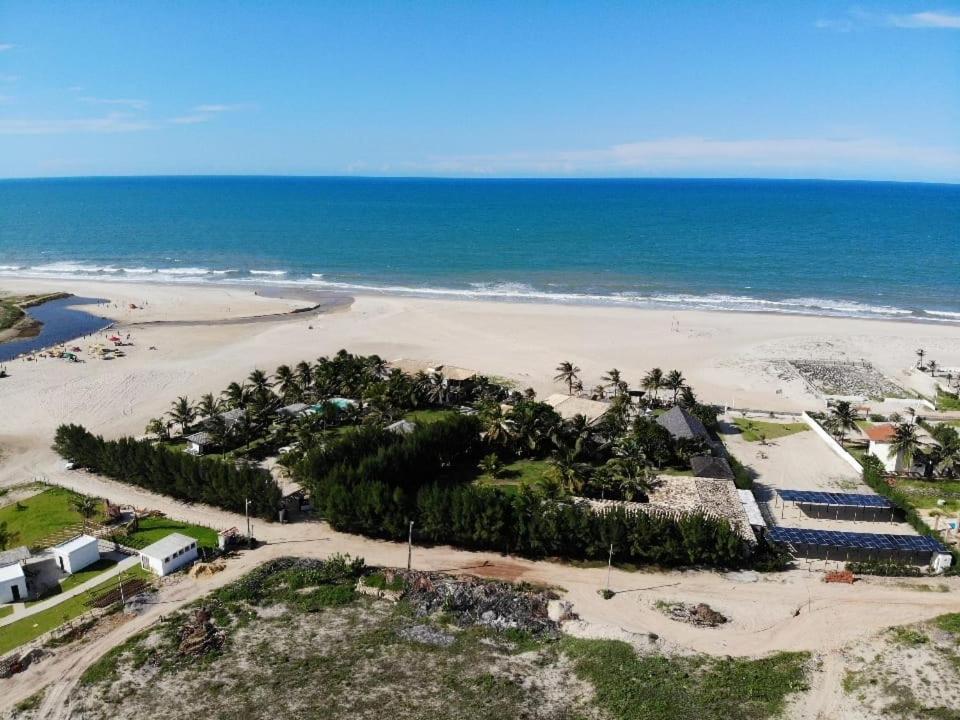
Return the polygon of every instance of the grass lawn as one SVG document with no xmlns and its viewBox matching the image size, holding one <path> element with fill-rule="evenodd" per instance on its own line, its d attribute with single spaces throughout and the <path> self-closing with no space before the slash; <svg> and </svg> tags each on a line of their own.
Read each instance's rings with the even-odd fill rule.
<svg viewBox="0 0 960 720">
<path fill-rule="evenodd" d="M 411 411 L 404 415 L 404 419 L 422 425 L 427 425 L 458 415 L 457 411 L 441 409 L 426 409 Z"/>
<path fill-rule="evenodd" d="M 936 404 L 937 409 L 943 411 L 960 410 L 960 397 L 950 393 L 946 393 L 938 389 Z"/>
<path fill-rule="evenodd" d="M 26 545 L 31 547 L 45 538 L 69 526 L 82 524 L 83 518 L 70 504 L 79 495 L 63 488 L 52 488 L 13 505 L 0 508 L 0 522 L 7 522 L 8 531 L 17 533 L 17 537 L 11 542 L 11 546 Z M 95 522 L 101 520 L 103 516 L 99 514 L 90 519 Z"/>
<path fill-rule="evenodd" d="M 760 441 L 762 434 L 766 440 L 773 440 L 810 429 L 805 423 L 780 423 L 763 421 L 745 418 L 735 418 L 734 423 L 741 431 L 744 440 L 750 442 Z"/>
<path fill-rule="evenodd" d="M 849 453 L 862 465 L 867 453 L 867 448 L 861 445 L 857 445 L 850 443 L 844 443 L 843 448 Z"/>
<path fill-rule="evenodd" d="M 0 635 L 0 655 L 31 641 L 43 634 L 58 627 L 83 614 L 88 610 L 87 603 L 95 594 L 118 583 L 118 578 L 114 577 L 78 595 L 71 597 L 48 609 L 4 626 Z M 137 577 L 150 577 L 149 573 L 137 565 L 122 574 L 125 580 Z"/>
<path fill-rule="evenodd" d="M 9 605 L 0 606 L 0 617 L 3 617 L 12 613 L 13 611 L 13 607 Z"/>
<path fill-rule="evenodd" d="M 217 532 L 209 528 L 189 524 L 161 517 L 153 517 L 140 520 L 138 530 L 123 539 L 122 544 L 135 548 L 143 548 L 175 532 L 197 539 L 200 547 L 217 548 Z"/>
<path fill-rule="evenodd" d="M 505 465 L 499 477 L 495 478 L 486 473 L 482 473 L 474 480 L 478 484 L 496 486 L 505 492 L 516 493 L 523 484 L 538 484 L 544 479 L 545 475 L 550 469 L 550 464 L 545 460 L 521 459 Z"/>
</svg>

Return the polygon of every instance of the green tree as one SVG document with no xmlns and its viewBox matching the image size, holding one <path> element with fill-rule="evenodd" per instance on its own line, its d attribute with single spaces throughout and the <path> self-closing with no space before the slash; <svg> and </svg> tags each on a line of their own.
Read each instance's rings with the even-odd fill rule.
<svg viewBox="0 0 960 720">
<path fill-rule="evenodd" d="M 153 435 L 159 440 L 165 440 L 169 438 L 169 433 L 167 425 L 161 418 L 154 418 L 150 420 L 145 429 L 145 433 Z"/>
<path fill-rule="evenodd" d="M 484 473 L 495 479 L 501 477 L 503 470 L 503 464 L 499 457 L 494 453 L 488 453 L 481 458 L 478 464 L 478 468 Z"/>
<path fill-rule="evenodd" d="M 663 371 L 659 368 L 653 368 L 645 375 L 641 382 L 641 386 L 646 390 L 654 395 L 655 398 L 658 398 L 659 390 L 665 386 L 665 379 Z"/>
<path fill-rule="evenodd" d="M 908 468 L 912 466 L 915 456 L 919 450 L 920 446 L 920 442 L 915 425 L 910 423 L 901 423 L 895 427 L 894 435 L 890 444 L 892 453 L 899 459 L 902 459 Z"/>
<path fill-rule="evenodd" d="M 579 376 L 580 368 L 568 361 L 562 361 L 556 369 L 557 374 L 554 377 L 554 381 L 566 383 L 568 387 L 568 394 L 572 396 L 575 383 L 579 380 Z"/>
<path fill-rule="evenodd" d="M 673 392 L 673 403 L 676 404 L 680 392 L 686 385 L 686 381 L 682 374 L 679 370 L 674 369 L 669 372 L 666 377 L 665 382 L 666 387 Z"/>
<path fill-rule="evenodd" d="M 0 551 L 5 550 L 18 540 L 20 534 L 15 531 L 9 530 L 6 520 L 5 521 L 0 522 Z"/>
<path fill-rule="evenodd" d="M 614 396 L 618 395 L 621 391 L 622 375 L 620 370 L 616 368 L 613 368 L 606 373 L 601 379 L 608 387 L 613 388 Z"/>
<path fill-rule="evenodd" d="M 186 396 L 179 396 L 172 404 L 172 409 L 168 414 L 174 422 L 180 425 L 181 429 L 181 434 L 186 434 L 190 426 L 196 419 L 196 411 Z"/>
<path fill-rule="evenodd" d="M 835 426 L 838 439 L 841 444 L 844 442 L 847 431 L 857 428 L 856 422 L 857 418 L 856 412 L 849 401 L 841 400 L 836 403 L 831 410 L 831 414 L 835 422 Z"/>
<path fill-rule="evenodd" d="M 71 505 L 83 518 L 83 529 L 85 533 L 89 519 L 96 515 L 101 503 L 99 499 L 87 496 L 77 496 L 71 501 Z"/>
</svg>

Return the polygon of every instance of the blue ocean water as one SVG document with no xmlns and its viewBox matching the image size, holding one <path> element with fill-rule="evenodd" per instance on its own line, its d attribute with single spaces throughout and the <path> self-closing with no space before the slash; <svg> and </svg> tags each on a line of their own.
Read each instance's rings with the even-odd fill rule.
<svg viewBox="0 0 960 720">
<path fill-rule="evenodd" d="M 247 177 L 243 178 L 130 178 L 0 181 L 0 276 L 79 277 L 167 282 L 288 284 L 431 295 L 887 317 L 960 322 L 960 186 L 926 184 L 739 180 L 472 180 Z"/>
</svg>

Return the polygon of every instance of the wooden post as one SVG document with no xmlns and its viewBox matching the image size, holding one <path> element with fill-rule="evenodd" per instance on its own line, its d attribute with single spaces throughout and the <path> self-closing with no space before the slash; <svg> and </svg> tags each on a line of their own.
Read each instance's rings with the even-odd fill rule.
<svg viewBox="0 0 960 720">
<path fill-rule="evenodd" d="M 608 560 L 608 570 L 606 584 L 606 588 L 608 592 L 610 589 L 610 583 L 612 566 L 613 544 L 610 545 Z"/>
<path fill-rule="evenodd" d="M 409 521 L 408 546 L 408 552 L 407 571 L 411 570 L 412 558 L 412 532 L 414 525 L 414 521 Z"/>
</svg>

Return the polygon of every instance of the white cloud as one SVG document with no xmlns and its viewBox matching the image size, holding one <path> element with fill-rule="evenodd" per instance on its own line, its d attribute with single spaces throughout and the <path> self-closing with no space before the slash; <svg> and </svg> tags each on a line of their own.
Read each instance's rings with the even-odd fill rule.
<svg viewBox="0 0 960 720">
<path fill-rule="evenodd" d="M 950 29 L 960 29 L 960 15 L 939 12 L 927 11 L 904 15 L 886 15 L 886 23 L 895 27 L 906 28 L 927 28 Z"/>
<path fill-rule="evenodd" d="M 70 119 L 60 119 L 0 118 L 0 135 L 46 135 L 96 133 L 121 133 L 142 131 L 154 128 L 152 124 L 133 117 L 127 113 L 111 113 L 100 117 Z"/>
<path fill-rule="evenodd" d="M 819 19 L 814 23 L 817 28 L 839 32 L 849 32 L 871 26 L 877 26 L 910 29 L 960 29 L 960 15 L 946 12 L 925 11 L 908 14 L 878 13 L 865 11 L 857 6 L 849 9 L 845 15 L 838 18 Z"/>
<path fill-rule="evenodd" d="M 211 114 L 236 111 L 244 109 L 247 106 L 243 104 L 204 104 L 194 107 L 192 112 L 199 113 L 211 113 Z"/>
<path fill-rule="evenodd" d="M 8 43 L 0 43 L 0 52 L 8 51 L 13 49 L 17 46 L 16 45 Z"/>
<path fill-rule="evenodd" d="M 134 110 L 143 110 L 149 105 L 149 101 L 138 99 L 130 99 L 120 98 L 116 99 L 100 98 L 87 96 L 79 99 L 86 103 L 96 104 L 118 106 L 128 107 Z"/>
<path fill-rule="evenodd" d="M 185 125 L 202 123 L 210 121 L 213 117 L 212 115 L 195 114 L 193 115 L 188 115 L 171 118 L 169 122 L 176 124 L 181 124 Z"/>
<path fill-rule="evenodd" d="M 702 137 L 672 137 L 626 143 L 598 149 L 566 150 L 543 153 L 519 153 L 441 157 L 422 163 L 409 163 L 409 169 L 449 174 L 496 175 L 672 175 L 717 176 L 835 177 L 877 176 L 901 168 L 915 176 L 956 177 L 960 171 L 960 148 L 910 145 L 888 140 L 867 138 L 797 138 L 724 140 Z"/>
</svg>

